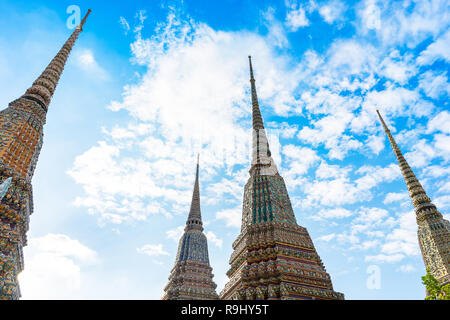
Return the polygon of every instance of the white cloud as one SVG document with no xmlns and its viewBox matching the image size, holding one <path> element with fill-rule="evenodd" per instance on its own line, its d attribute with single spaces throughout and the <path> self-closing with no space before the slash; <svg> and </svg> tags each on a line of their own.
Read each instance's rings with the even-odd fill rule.
<svg viewBox="0 0 450 320">
<path fill-rule="evenodd" d="M 412 167 L 422 167 L 428 164 L 436 155 L 436 153 L 432 146 L 424 139 L 422 139 L 412 146 L 412 151 L 404 153 L 405 158 Z"/>
<path fill-rule="evenodd" d="M 408 54 L 401 55 L 398 50 L 393 50 L 389 55 L 389 56 L 383 59 L 380 65 L 380 73 L 387 78 L 393 80 L 401 85 L 405 85 L 409 80 L 413 76 L 417 73 L 417 69 L 414 62 L 412 60 L 412 56 Z"/>
<path fill-rule="evenodd" d="M 346 9 L 346 8 L 345 4 L 340 1 L 336 0 L 332 0 L 327 3 L 319 8 L 319 13 L 322 17 L 327 23 L 331 24 L 338 20 L 341 20 Z"/>
<path fill-rule="evenodd" d="M 393 193 L 391 192 L 387 194 L 383 202 L 385 204 L 390 204 L 394 202 L 399 202 L 399 201 L 403 202 L 409 199 L 408 193 L 405 191 L 406 192 L 397 193 Z"/>
<path fill-rule="evenodd" d="M 174 240 L 177 244 L 178 243 L 182 235 L 183 235 L 185 226 L 183 225 L 178 227 L 174 229 L 171 229 L 166 232 L 167 238 Z"/>
<path fill-rule="evenodd" d="M 74 54 L 75 58 L 75 62 L 77 66 L 81 68 L 83 71 L 96 78 L 96 79 L 105 80 L 109 79 L 109 76 L 106 70 L 101 67 L 98 63 L 94 56 L 94 54 L 91 49 L 77 49 Z"/>
<path fill-rule="evenodd" d="M 425 71 L 421 76 L 419 82 L 419 87 L 424 91 L 426 95 L 432 98 L 436 99 L 445 94 L 450 95 L 450 83 L 448 83 L 448 79 L 445 72 L 441 73 L 430 71 Z"/>
<path fill-rule="evenodd" d="M 331 234 L 325 235 L 317 238 L 317 241 L 323 241 L 328 242 L 334 239 L 336 235 L 333 233 Z"/>
<path fill-rule="evenodd" d="M 381 240 L 376 239 L 375 240 L 371 240 L 365 241 L 360 244 L 356 244 L 351 247 L 352 250 L 357 249 L 364 251 L 366 250 L 373 249 L 379 245 L 380 241 Z"/>
<path fill-rule="evenodd" d="M 377 70 L 377 57 L 379 53 L 373 46 L 368 43 L 363 43 L 352 39 L 350 40 L 337 40 L 331 44 L 330 48 L 327 53 L 329 57 L 328 66 L 334 68 L 331 70 L 341 72 L 345 75 L 358 74 L 362 72 L 372 72 Z"/>
<path fill-rule="evenodd" d="M 205 199 L 207 203 L 215 204 L 215 203 L 227 201 L 232 202 L 239 202 L 239 200 L 242 195 L 243 185 L 242 181 L 236 181 L 237 179 L 222 178 L 221 182 L 214 183 L 210 183 L 207 187 L 207 192 L 208 196 Z M 228 194 L 229 198 L 224 197 Z"/>
<path fill-rule="evenodd" d="M 369 113 L 370 117 L 370 121 L 374 126 L 378 123 L 376 111 L 378 109 L 381 113 L 385 121 L 391 116 L 409 115 L 413 114 L 419 116 L 429 115 L 434 107 L 429 103 L 421 99 L 418 92 L 401 87 L 390 86 L 381 91 L 372 91 L 367 94 L 362 105 L 364 111 Z M 358 124 L 359 119 L 355 117 L 355 129 Z"/>
<path fill-rule="evenodd" d="M 376 0 L 367 0 L 363 2 L 363 6 L 360 12 L 361 21 L 365 30 L 379 30 L 381 27 L 381 19 L 380 15 L 381 11 L 379 7 L 376 3 Z"/>
<path fill-rule="evenodd" d="M 26 268 L 19 276 L 19 280 L 21 287 L 22 299 L 72 299 L 77 297 L 82 299 L 81 288 L 85 282 L 84 274 L 83 274 L 85 266 L 98 263 L 99 260 L 96 252 L 82 244 L 77 240 L 72 239 L 68 236 L 63 234 L 50 234 L 44 236 L 35 238 L 29 238 L 28 245 L 24 249 L 24 254 L 26 261 Z"/>
<path fill-rule="evenodd" d="M 292 31 L 297 31 L 300 27 L 304 27 L 309 25 L 310 23 L 307 17 L 306 16 L 305 10 L 301 7 L 293 10 L 289 10 L 286 16 L 286 20 L 285 23 L 288 28 Z"/>
<path fill-rule="evenodd" d="M 440 134 L 436 134 L 434 137 L 434 147 L 436 150 L 437 154 L 441 157 L 447 162 L 450 160 L 450 135 Z"/>
<path fill-rule="evenodd" d="M 370 189 L 383 182 L 390 182 L 395 180 L 401 177 L 401 172 L 399 166 L 393 163 L 385 167 L 375 166 L 361 166 L 355 173 L 364 174 L 364 176 L 355 180 L 355 182 L 359 188 L 363 190 Z"/>
<path fill-rule="evenodd" d="M 353 203 L 370 199 L 372 195 L 366 191 L 362 192 L 347 178 L 338 178 L 331 180 L 324 180 L 311 182 L 307 182 L 304 186 L 304 192 L 306 196 L 302 202 L 302 206 L 307 208 L 313 206 L 336 206 Z"/>
<path fill-rule="evenodd" d="M 138 253 L 147 254 L 145 255 L 154 256 L 169 255 L 169 253 L 163 250 L 163 245 L 161 244 L 153 245 L 155 244 L 147 244 L 139 248 L 136 249 Z"/>
<path fill-rule="evenodd" d="M 144 23 L 147 18 L 146 14 L 146 10 L 139 10 L 136 14 L 134 18 L 138 20 L 138 24 L 135 26 L 134 31 L 136 33 L 140 34 L 141 31 L 144 27 Z"/>
<path fill-rule="evenodd" d="M 126 19 L 125 18 L 121 16 L 119 19 L 119 23 L 120 23 L 124 31 L 124 34 L 127 35 L 130 30 L 130 26 Z"/>
<path fill-rule="evenodd" d="M 289 42 L 287 40 L 284 28 L 281 22 L 278 21 L 275 17 L 275 8 L 269 7 L 266 11 L 261 14 L 265 22 L 266 26 L 268 30 L 268 34 L 267 36 L 269 40 L 277 47 L 283 47 L 287 46 Z"/>
<path fill-rule="evenodd" d="M 341 167 L 338 165 L 329 165 L 326 161 L 322 161 L 316 171 L 316 177 L 320 179 L 337 178 L 342 178 L 346 176 L 351 171 L 351 167 Z"/>
<path fill-rule="evenodd" d="M 343 15 L 346 9 L 346 7 L 344 3 L 338 0 L 332 0 L 325 3 L 318 4 L 314 1 L 309 1 L 308 5 L 299 5 L 297 1 L 286 1 L 287 12 L 285 21 L 285 25 L 292 31 L 296 32 L 299 28 L 309 26 L 311 23 L 306 15 L 307 11 L 310 15 L 316 11 L 329 25 L 337 21 L 343 20 Z"/>
<path fill-rule="evenodd" d="M 366 139 L 365 145 L 369 147 L 372 152 L 377 155 L 384 149 L 385 145 L 385 137 L 382 135 L 379 135 L 375 136 L 368 136 L 367 141 Z"/>
<path fill-rule="evenodd" d="M 445 110 L 438 114 L 428 121 L 427 128 L 427 133 L 432 133 L 438 131 L 450 134 L 450 112 L 449 112 Z"/>
<path fill-rule="evenodd" d="M 99 214 L 101 223 L 120 223 L 146 219 L 149 215 L 160 213 L 168 215 L 186 210 L 190 200 L 192 189 L 193 172 L 185 164 L 189 162 L 194 168 L 196 153 L 201 150 L 201 169 L 212 186 L 215 182 L 223 194 L 229 193 L 235 198 L 241 195 L 241 186 L 236 183 L 234 165 L 248 165 L 251 136 L 249 117 L 252 111 L 249 102 L 248 64 L 247 53 L 253 54 L 253 64 L 260 101 L 272 106 L 275 113 L 283 113 L 295 107 L 292 92 L 297 88 L 299 73 L 288 64 L 288 59 L 275 53 L 271 35 L 263 37 L 255 33 L 215 31 L 205 24 L 195 22 L 191 19 L 183 20 L 171 12 L 166 23 L 159 24 L 154 37 L 143 38 L 139 28 L 136 32 L 136 39 L 131 45 L 134 61 L 148 69 L 136 84 L 125 86 L 121 101 L 114 101 L 108 106 L 111 111 L 125 110 L 133 117 L 133 125 L 116 126 L 112 129 L 103 129 L 106 138 L 76 158 L 72 167 L 68 172 L 76 182 L 83 186 L 84 194 L 76 198 L 74 205 L 87 207 L 90 214 Z M 222 168 L 232 179 L 225 176 L 221 183 L 214 181 Z M 264 17 L 274 23 L 273 12 L 269 10 Z M 263 114 L 271 113 L 263 108 Z M 275 143 L 270 149 L 276 149 Z"/>
<path fill-rule="evenodd" d="M 412 1 L 406 5 L 402 2 L 393 1 L 391 2 L 372 0 L 364 0 L 359 6 L 358 14 L 360 19 L 359 31 L 364 35 L 372 29 L 376 34 L 383 45 L 388 46 L 396 44 L 405 44 L 409 47 L 412 48 L 425 39 L 430 36 L 436 37 L 445 29 L 448 24 L 448 2 L 445 0 L 430 0 Z M 433 51 L 442 52 L 441 48 L 430 50 Z M 434 52 L 430 53 L 434 56 Z"/>
<path fill-rule="evenodd" d="M 378 230 L 374 230 L 376 231 L 370 230 L 366 230 L 364 231 L 367 236 L 372 237 L 376 237 L 381 238 L 385 236 L 386 235 L 382 232 L 384 231 Z"/>
<path fill-rule="evenodd" d="M 388 254 L 399 254 L 411 256 L 412 255 L 420 255 L 420 250 L 418 245 L 417 232 L 417 226 L 416 219 L 414 211 L 401 214 L 398 219 L 398 227 L 394 228 L 386 237 L 386 241 L 382 247 L 382 252 Z"/>
<path fill-rule="evenodd" d="M 297 132 L 298 130 L 298 125 L 291 125 L 286 122 L 279 123 L 273 122 L 269 122 L 268 121 L 267 126 L 272 127 L 271 132 L 274 133 L 278 133 L 284 138 L 293 138 Z"/>
<path fill-rule="evenodd" d="M 365 259 L 366 262 L 385 263 L 395 263 L 401 261 L 404 257 L 404 255 L 400 254 L 387 255 L 383 254 L 379 254 L 379 255 L 366 256 Z"/>
<path fill-rule="evenodd" d="M 430 165 L 432 166 L 428 166 L 422 170 L 424 176 L 430 177 L 433 178 L 444 177 L 448 175 L 450 175 L 450 167 L 446 167 L 437 165 Z"/>
<path fill-rule="evenodd" d="M 363 208 L 358 212 L 358 216 L 354 221 L 354 222 L 359 223 L 361 223 L 372 227 L 381 224 L 384 220 L 384 218 L 388 216 L 388 212 L 386 210 L 379 208 L 374 207 L 372 208 Z"/>
<path fill-rule="evenodd" d="M 372 199 L 371 189 L 383 182 L 390 182 L 400 177 L 401 173 L 397 165 L 393 164 L 383 168 L 378 166 L 374 167 L 370 166 L 364 166 L 355 171 L 356 174 L 363 175 L 359 178 L 352 180 L 346 175 L 346 171 L 338 172 L 338 166 L 321 165 L 316 173 L 317 177 L 325 178 L 332 177 L 335 179 L 327 180 L 304 181 L 302 185 L 306 196 L 302 202 L 302 206 L 307 208 L 313 206 L 338 206 L 346 204 L 351 204 Z"/>
<path fill-rule="evenodd" d="M 450 181 L 448 181 L 443 184 L 443 185 L 439 187 L 438 192 L 441 192 L 450 193 Z"/>
<path fill-rule="evenodd" d="M 298 132 L 298 138 L 303 141 L 311 144 L 316 147 L 322 142 L 329 151 L 328 156 L 332 159 L 343 159 L 346 154 L 351 150 L 357 149 L 362 146 L 361 142 L 347 135 L 343 134 L 347 127 L 353 116 L 348 113 L 342 113 L 338 115 L 329 115 L 311 123 L 313 127 L 305 127 Z"/>
<path fill-rule="evenodd" d="M 337 241 L 341 243 L 341 244 L 345 244 L 349 243 L 355 245 L 357 242 L 358 244 L 360 240 L 356 235 L 352 234 L 342 233 L 343 234 L 338 234 L 336 237 Z"/>
<path fill-rule="evenodd" d="M 219 211 L 216 214 L 216 219 L 220 219 L 225 220 L 225 223 L 227 227 L 235 227 L 240 228 L 241 226 L 241 207 L 237 207 L 232 209 L 227 209 Z"/>
<path fill-rule="evenodd" d="M 174 200 L 187 204 L 189 200 L 188 193 L 166 188 L 162 185 L 157 186 L 149 175 L 153 166 L 142 159 L 120 158 L 120 154 L 123 147 L 101 141 L 98 146 L 94 146 L 83 154 L 76 157 L 73 168 L 67 172 L 74 178 L 76 182 L 82 184 L 86 193 L 86 197 L 77 197 L 74 202 L 74 206 L 82 206 L 90 208 L 91 213 L 99 213 L 101 220 L 119 224 L 124 221 L 139 220 L 145 220 L 147 215 L 158 213 L 166 213 L 159 203 L 150 203 L 146 201 L 146 197 L 161 197 Z"/>
<path fill-rule="evenodd" d="M 440 210 L 445 209 L 449 209 L 450 207 L 450 195 L 442 195 L 444 196 L 436 197 L 433 201 L 433 202 Z"/>
<path fill-rule="evenodd" d="M 353 215 L 353 212 L 349 210 L 342 208 L 333 208 L 331 209 L 323 209 L 317 213 L 317 214 L 312 217 L 314 220 L 320 220 L 339 219 L 349 217 Z"/>
<path fill-rule="evenodd" d="M 325 88 L 321 88 L 316 91 L 312 90 L 303 92 L 301 96 L 301 100 L 305 103 L 305 108 L 310 112 L 314 114 L 321 114 L 347 112 L 347 111 L 355 108 L 354 104 L 360 104 L 360 99 L 353 97 L 345 97 L 340 95 L 332 90 Z M 344 90 L 356 90 L 356 85 L 353 89 L 351 84 L 344 84 L 342 81 L 338 86 Z M 322 75 L 318 75 L 319 79 Z"/>
<path fill-rule="evenodd" d="M 310 167 L 315 163 L 321 159 L 317 154 L 317 152 L 309 148 L 305 147 L 301 147 L 289 144 L 284 146 L 282 150 L 287 162 L 289 169 L 286 175 L 301 175 L 307 172 Z"/>
<path fill-rule="evenodd" d="M 402 265 L 398 268 L 395 270 L 398 271 L 408 273 L 417 271 L 417 270 L 414 266 L 410 264 L 405 264 L 407 265 Z"/>
<path fill-rule="evenodd" d="M 450 59 L 450 31 L 446 30 L 448 31 L 440 37 L 434 42 L 427 47 L 419 56 L 417 59 L 418 65 L 428 65 L 439 59 L 442 59 L 449 63 Z"/>
<path fill-rule="evenodd" d="M 223 240 L 217 237 L 216 234 L 211 231 L 208 231 L 206 234 L 208 241 L 214 243 L 217 247 L 222 248 Z"/>
</svg>

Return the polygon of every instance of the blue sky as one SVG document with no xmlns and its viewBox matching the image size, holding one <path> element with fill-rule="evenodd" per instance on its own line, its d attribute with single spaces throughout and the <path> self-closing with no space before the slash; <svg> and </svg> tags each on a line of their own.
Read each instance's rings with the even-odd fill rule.
<svg viewBox="0 0 450 320">
<path fill-rule="evenodd" d="M 423 1 L 132 1 L 126 2 L 90 1 L 1 1 L 0 11 L 5 13 L 0 23 L 0 98 L 4 106 L 25 92 L 73 31 L 67 27 L 68 7 L 76 4 L 83 14 L 91 7 L 92 12 L 71 54 L 51 104 L 45 128 L 44 144 L 33 180 L 34 207 L 25 255 L 25 271 L 19 276 L 23 299 L 160 299 L 175 258 L 179 238 L 188 213 L 194 180 L 196 155 L 200 151 L 200 181 L 202 213 L 209 246 L 210 259 L 219 293 L 225 283 L 232 243 L 239 233 L 243 188 L 247 180 L 250 159 L 251 117 L 247 55 L 252 55 L 259 100 L 275 162 L 285 180 L 299 225 L 307 228 L 337 290 L 350 299 L 424 299 L 424 288 L 419 279 L 425 272 L 417 241 L 417 229 L 413 208 L 395 158 L 374 111 L 379 108 L 401 148 L 430 197 L 447 219 L 450 205 L 450 127 L 448 70 L 450 58 L 449 3 L 437 0 Z"/>
</svg>

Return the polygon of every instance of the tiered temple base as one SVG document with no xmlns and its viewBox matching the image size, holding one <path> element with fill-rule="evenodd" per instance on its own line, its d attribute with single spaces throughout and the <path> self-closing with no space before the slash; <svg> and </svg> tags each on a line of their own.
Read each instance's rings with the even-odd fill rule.
<svg viewBox="0 0 450 320">
<path fill-rule="evenodd" d="M 168 284 L 165 288 L 165 293 L 161 300 L 215 300 L 219 298 L 215 291 L 216 285 L 211 278 L 213 278 L 212 269 L 209 265 L 201 262 L 189 261 L 185 261 L 176 264 L 174 268 L 172 269 Z"/>
<path fill-rule="evenodd" d="M 244 190 L 244 195 L 241 233 L 233 244 L 233 252 L 230 258 L 230 268 L 227 274 L 230 280 L 220 294 L 221 299 L 244 299 L 248 300 L 265 299 L 344 299 L 344 295 L 333 290 L 331 279 L 314 247 L 313 243 L 306 229 L 297 224 L 283 178 L 278 174 L 272 176 L 255 174 L 249 178 Z"/>
<path fill-rule="evenodd" d="M 247 227 L 246 236 L 240 236 L 233 244 L 234 251 L 230 260 L 231 267 L 227 274 L 231 279 L 220 294 L 221 299 L 253 300 L 258 299 L 278 300 L 295 299 L 344 299 L 344 295 L 333 291 L 331 280 L 314 248 L 308 233 L 305 228 L 284 223 L 263 223 Z"/>
</svg>

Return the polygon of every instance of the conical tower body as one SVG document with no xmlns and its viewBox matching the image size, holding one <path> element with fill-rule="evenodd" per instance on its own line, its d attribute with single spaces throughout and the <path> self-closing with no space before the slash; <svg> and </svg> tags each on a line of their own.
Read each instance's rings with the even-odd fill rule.
<svg viewBox="0 0 450 320">
<path fill-rule="evenodd" d="M 450 283 L 450 225 L 449 221 L 445 220 L 427 195 L 425 191 L 401 152 L 392 135 L 378 110 L 377 111 L 378 115 L 399 163 L 400 168 L 408 189 L 413 204 L 415 208 L 416 220 L 418 227 L 418 240 L 425 266 L 430 269 L 430 273 L 442 284 Z"/>
<path fill-rule="evenodd" d="M 29 217 L 33 211 L 32 185 L 31 181 L 43 142 L 43 127 L 46 121 L 46 114 L 52 97 L 70 52 L 90 12 L 90 9 L 85 17 L 41 75 L 37 78 L 29 89 L 18 99 L 10 103 L 8 107 L 0 112 L 0 183 L 3 183 L 9 179 L 4 197 L 0 201 L 0 299 L 19 299 L 20 291 L 17 276 L 24 268 L 22 248 L 27 244 L 26 233 L 29 227 Z"/>
<path fill-rule="evenodd" d="M 344 295 L 333 290 L 331 279 L 314 247 L 313 243 L 306 229 L 298 225 L 294 214 L 284 180 L 279 174 L 272 158 L 258 102 L 251 60 L 249 56 L 252 99 L 253 132 L 252 139 L 252 160 L 249 179 L 245 186 L 243 202 L 241 232 L 233 244 L 233 252 L 230 258 L 230 268 L 227 274 L 230 279 L 220 294 L 220 299 L 237 299 L 241 300 L 268 299 L 344 299 Z"/>
<path fill-rule="evenodd" d="M 191 206 L 184 233 L 180 239 L 175 264 L 171 271 L 168 283 L 164 289 L 164 294 L 161 300 L 217 300 L 218 296 L 215 290 L 217 285 L 213 281 L 212 269 L 209 262 L 207 239 L 203 231 L 200 204 L 199 179 L 199 163 L 197 163 L 196 175 Z"/>
</svg>

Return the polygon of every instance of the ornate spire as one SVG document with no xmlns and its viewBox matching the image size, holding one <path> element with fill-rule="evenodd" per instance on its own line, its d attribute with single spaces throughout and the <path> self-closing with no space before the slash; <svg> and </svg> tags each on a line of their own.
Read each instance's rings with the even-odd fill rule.
<svg viewBox="0 0 450 320">
<path fill-rule="evenodd" d="M 343 294 L 334 291 L 330 276 L 326 271 L 322 262 L 306 229 L 298 225 L 284 180 L 278 172 L 271 156 L 258 103 L 251 60 L 249 56 L 250 66 L 250 78 L 252 93 L 253 121 L 252 161 L 250 171 L 250 177 L 245 185 L 243 198 L 241 232 L 233 243 L 233 251 L 229 261 L 230 267 L 227 273 L 229 280 L 220 294 L 220 299 L 243 299 L 247 300 L 278 299 L 344 299 Z"/>
<path fill-rule="evenodd" d="M 33 211 L 33 196 L 31 182 L 43 143 L 43 126 L 46 121 L 46 113 L 52 97 L 69 54 L 90 12 L 90 9 L 85 17 L 41 75 L 37 78 L 23 96 L 9 103 L 8 107 L 0 111 L 0 181 L 6 181 L 0 187 L 0 299 L 20 299 L 20 290 L 17 276 L 24 269 L 23 248 L 27 243 L 27 232 L 29 228 L 29 218 Z"/>
<path fill-rule="evenodd" d="M 264 129 L 263 121 L 262 118 L 259 106 L 256 89 L 255 82 L 252 65 L 251 56 L 248 56 L 249 60 L 250 72 L 251 94 L 252 102 L 252 119 L 253 129 Z"/>
<path fill-rule="evenodd" d="M 432 209 L 436 210 L 435 204 L 433 204 L 415 175 L 401 152 L 389 129 L 383 119 L 379 111 L 376 110 L 381 122 L 390 142 L 399 163 L 402 174 L 404 178 L 417 215 L 420 216 L 421 212 L 427 211 L 428 209 Z M 437 212 L 439 215 L 441 214 Z"/>
<path fill-rule="evenodd" d="M 252 107 L 252 125 L 253 129 L 252 142 L 252 165 L 250 170 L 250 174 L 269 175 L 274 175 L 278 173 L 277 169 L 271 156 L 269 145 L 264 126 L 259 106 L 256 89 L 251 59 L 251 55 L 249 58 L 251 91 Z"/>
<path fill-rule="evenodd" d="M 199 153 L 197 157 L 196 176 L 194 186 L 193 193 L 190 210 L 188 218 L 186 224 L 185 230 L 192 229 L 197 229 L 203 231 L 201 215 L 200 202 L 199 179 Z"/>
<path fill-rule="evenodd" d="M 82 20 L 79 26 L 81 32 L 82 30 L 83 32 L 83 27 L 88 16 L 92 10 L 90 9 L 88 9 L 88 11 L 84 18 Z"/>
<path fill-rule="evenodd" d="M 416 212 L 416 219 L 418 226 L 418 240 L 425 266 L 430 272 L 442 285 L 450 282 L 450 262 L 449 258 L 450 230 L 450 224 L 448 220 L 443 219 L 442 215 L 431 201 L 402 154 L 391 133 L 378 110 L 377 111 L 378 115 L 390 142 L 398 161 Z"/>
<path fill-rule="evenodd" d="M 189 300 L 218 299 L 218 296 L 215 290 L 217 287 L 213 280 L 212 268 L 209 263 L 209 256 L 208 251 L 207 238 L 203 232 L 200 208 L 199 179 L 199 157 L 198 155 L 196 172 L 196 176 L 191 207 L 184 232 L 180 239 L 174 267 L 171 271 L 168 282 L 164 290 L 163 300 Z"/>
<path fill-rule="evenodd" d="M 52 97 L 69 55 L 79 34 L 82 30 L 84 24 L 91 11 L 90 8 L 78 27 L 75 30 L 60 50 L 40 76 L 36 79 L 32 85 L 21 98 L 33 101 L 43 108 L 46 113 Z"/>
</svg>

